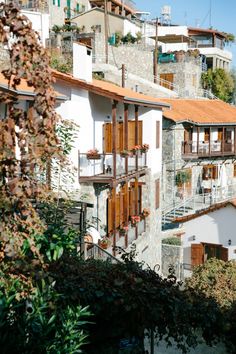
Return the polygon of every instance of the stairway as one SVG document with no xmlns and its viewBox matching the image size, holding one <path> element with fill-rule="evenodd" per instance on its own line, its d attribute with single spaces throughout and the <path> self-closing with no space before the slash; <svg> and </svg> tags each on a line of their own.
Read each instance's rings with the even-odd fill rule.
<svg viewBox="0 0 236 354">
<path fill-rule="evenodd" d="M 109 252 L 101 247 L 97 244 L 90 242 L 84 242 L 84 243 L 82 246 L 83 251 L 82 254 L 85 260 L 88 259 L 96 259 L 113 263 L 121 263 L 122 261 L 114 256 Z"/>
<path fill-rule="evenodd" d="M 194 211 L 192 207 L 188 206 L 180 206 L 180 207 L 173 209 L 167 213 L 162 215 L 162 231 L 164 231 L 178 228 L 179 227 L 179 223 L 173 222 L 174 219 L 188 214 L 192 214 Z"/>
</svg>

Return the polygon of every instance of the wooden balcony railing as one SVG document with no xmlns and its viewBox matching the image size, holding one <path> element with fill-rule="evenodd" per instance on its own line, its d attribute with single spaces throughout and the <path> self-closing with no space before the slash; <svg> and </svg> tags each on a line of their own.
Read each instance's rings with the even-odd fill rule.
<svg viewBox="0 0 236 354">
<path fill-rule="evenodd" d="M 114 166 L 113 154 L 98 154 L 95 158 L 88 157 L 86 153 L 79 153 L 79 178 L 83 178 L 86 177 L 91 178 L 98 177 L 102 179 L 117 178 L 144 168 L 146 167 L 147 163 L 147 153 L 145 152 L 143 153 L 139 152 L 138 155 L 129 156 L 125 157 L 118 153 L 116 155 L 116 165 Z"/>
<path fill-rule="evenodd" d="M 226 156 L 235 155 L 235 144 L 233 140 L 226 140 L 228 141 L 224 141 L 204 142 L 190 141 L 186 141 L 182 142 L 182 156 L 185 157 L 199 157 L 220 156 Z"/>
</svg>

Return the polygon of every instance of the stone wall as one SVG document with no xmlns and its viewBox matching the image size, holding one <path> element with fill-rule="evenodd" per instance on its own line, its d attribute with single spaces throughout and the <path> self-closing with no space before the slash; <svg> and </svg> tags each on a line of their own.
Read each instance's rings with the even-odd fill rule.
<svg viewBox="0 0 236 354">
<path fill-rule="evenodd" d="M 182 160 L 182 143 L 184 140 L 184 128 L 182 124 L 178 124 L 176 125 L 166 120 L 164 123 L 163 138 L 163 166 L 162 179 L 163 187 L 162 192 L 163 207 L 165 208 L 172 204 L 172 205 L 177 204 L 183 201 L 183 196 L 180 196 L 175 181 L 176 175 L 180 169 L 191 169 L 192 173 L 192 194 L 198 194 L 201 190 L 203 166 L 211 164 L 220 165 L 225 164 L 228 184 L 236 183 L 236 180 L 233 176 L 234 158 L 220 158 L 222 157 L 196 159 Z M 187 198 L 191 197 L 191 193 L 184 196 Z"/>
<path fill-rule="evenodd" d="M 169 73 L 173 74 L 173 83 L 179 93 L 181 97 L 188 96 L 197 96 L 197 92 L 199 91 L 200 87 L 200 82 L 202 70 L 201 69 L 201 63 L 200 59 L 189 57 L 187 61 L 172 63 L 166 63 L 158 64 L 158 74 L 165 74 Z"/>
</svg>

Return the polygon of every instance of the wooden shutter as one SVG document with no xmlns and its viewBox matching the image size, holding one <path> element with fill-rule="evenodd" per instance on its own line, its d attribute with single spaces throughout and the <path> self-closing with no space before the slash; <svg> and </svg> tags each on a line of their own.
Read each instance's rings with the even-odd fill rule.
<svg viewBox="0 0 236 354">
<path fill-rule="evenodd" d="M 217 179 L 218 177 L 218 166 L 216 165 L 212 167 L 212 179 Z"/>
<path fill-rule="evenodd" d="M 136 144 L 135 143 L 135 121 L 129 121 L 128 124 L 128 148 L 129 150 L 133 148 Z M 142 121 L 138 121 L 138 145 L 142 145 L 143 144 L 142 139 Z"/>
<path fill-rule="evenodd" d="M 221 141 L 223 140 L 223 128 L 218 128 L 218 140 Z"/>
<path fill-rule="evenodd" d="M 112 124 L 110 123 L 105 123 L 103 126 L 103 145 L 104 153 L 112 153 Z"/>
<path fill-rule="evenodd" d="M 117 128 L 117 152 L 119 152 L 123 150 L 124 150 L 124 146 L 123 131 L 123 123 L 118 123 Z"/>
<path fill-rule="evenodd" d="M 158 121 L 156 121 L 156 148 L 159 148 L 160 146 L 160 122 Z"/>
<path fill-rule="evenodd" d="M 209 142 L 210 138 L 210 129 L 209 128 L 205 128 L 204 131 L 204 139 L 205 143 L 206 141 Z"/>
<path fill-rule="evenodd" d="M 143 144 L 142 135 L 143 137 L 142 127 L 143 129 L 142 122 L 143 121 L 138 121 L 138 145 L 142 145 Z"/>
<path fill-rule="evenodd" d="M 142 210 L 142 185 L 139 185 L 138 188 L 138 214 L 141 214 Z"/>
<path fill-rule="evenodd" d="M 120 225 L 121 225 L 125 222 L 124 209 L 124 194 L 121 190 L 120 195 Z"/>
<path fill-rule="evenodd" d="M 112 220 L 113 222 L 112 211 L 112 198 L 108 198 L 107 201 L 107 225 L 108 233 L 112 232 L 113 228 L 113 224 Z"/>
<path fill-rule="evenodd" d="M 133 148 L 135 145 L 135 122 L 133 121 L 129 121 L 128 124 L 128 148 L 129 150 Z"/>
<path fill-rule="evenodd" d="M 117 194 L 116 197 L 116 227 L 119 227 L 120 223 L 120 194 Z"/>
<path fill-rule="evenodd" d="M 160 204 L 160 181 L 159 179 L 155 181 L 155 207 L 156 209 L 159 208 Z"/>
<path fill-rule="evenodd" d="M 221 247 L 221 260 L 226 261 L 224 262 L 228 261 L 228 248 Z"/>
<path fill-rule="evenodd" d="M 201 244 L 192 244 L 191 247 L 191 265 L 194 266 L 198 265 L 203 264 L 204 258 L 204 246 Z"/>
<path fill-rule="evenodd" d="M 129 216 L 135 215 L 135 192 L 134 188 L 130 188 L 129 191 Z"/>
</svg>

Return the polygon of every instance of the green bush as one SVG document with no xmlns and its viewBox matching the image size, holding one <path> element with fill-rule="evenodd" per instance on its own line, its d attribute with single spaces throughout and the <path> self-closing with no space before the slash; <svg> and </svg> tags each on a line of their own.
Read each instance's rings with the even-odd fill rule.
<svg viewBox="0 0 236 354">
<path fill-rule="evenodd" d="M 162 240 L 162 244 L 174 245 L 181 246 L 181 239 L 177 237 L 168 237 L 170 238 L 166 238 Z"/>
</svg>

